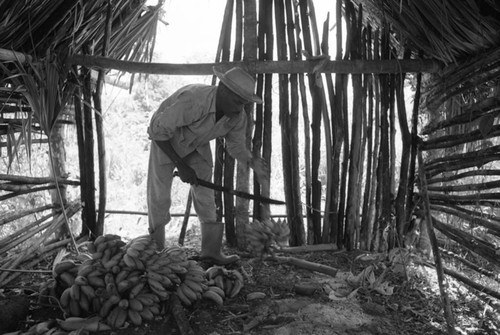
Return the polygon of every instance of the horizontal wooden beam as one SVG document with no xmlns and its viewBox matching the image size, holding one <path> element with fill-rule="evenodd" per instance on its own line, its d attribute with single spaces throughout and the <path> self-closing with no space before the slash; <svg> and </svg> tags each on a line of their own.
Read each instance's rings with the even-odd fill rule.
<svg viewBox="0 0 500 335">
<path fill-rule="evenodd" d="M 157 63 L 147 63 L 123 61 L 100 56 L 80 55 L 72 55 L 66 61 L 71 64 L 82 65 L 91 68 L 98 69 L 117 70 L 132 73 L 162 74 L 169 75 L 213 75 L 212 69 L 215 65 L 221 71 L 225 71 L 234 66 L 239 66 L 246 69 L 250 72 L 258 74 L 263 73 L 288 74 L 297 73 L 312 73 L 316 72 L 323 73 L 355 74 L 372 73 L 376 74 L 387 73 L 405 73 L 412 72 L 435 73 L 440 71 L 442 67 L 441 63 L 433 60 L 425 59 L 418 60 L 412 59 L 390 60 L 358 60 L 328 61 L 324 59 L 297 61 L 266 61 L 244 62 L 205 63 L 187 64 Z"/>
</svg>

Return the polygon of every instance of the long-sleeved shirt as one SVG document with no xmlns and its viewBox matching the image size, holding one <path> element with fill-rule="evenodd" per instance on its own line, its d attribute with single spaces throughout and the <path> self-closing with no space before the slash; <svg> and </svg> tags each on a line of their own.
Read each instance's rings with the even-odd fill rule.
<svg viewBox="0 0 500 335">
<path fill-rule="evenodd" d="M 253 157 L 246 144 L 246 114 L 243 109 L 238 117 L 230 118 L 224 116 L 216 123 L 216 86 L 193 84 L 182 87 L 165 100 L 151 118 L 148 133 L 151 140 L 160 141 L 169 140 L 179 156 L 183 157 L 196 150 L 213 166 L 213 160 L 209 142 L 218 137 L 224 137 L 226 141 L 226 148 L 230 155 L 239 160 L 248 161 Z M 153 146 L 154 154 L 159 156 L 161 164 L 171 163 L 171 159 L 157 146 Z"/>
</svg>

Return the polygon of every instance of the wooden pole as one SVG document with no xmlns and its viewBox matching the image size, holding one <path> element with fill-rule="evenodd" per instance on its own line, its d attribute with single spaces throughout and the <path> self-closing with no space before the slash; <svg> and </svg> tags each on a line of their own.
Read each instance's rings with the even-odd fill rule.
<svg viewBox="0 0 500 335">
<path fill-rule="evenodd" d="M 308 61 L 252 61 L 248 60 L 233 62 L 209 63 L 183 64 L 161 63 L 147 63 L 124 61 L 99 56 L 81 55 L 73 55 L 67 58 L 68 64 L 82 65 L 94 69 L 112 69 L 132 73 L 158 74 L 177 75 L 213 75 L 212 66 L 217 66 L 219 70 L 224 71 L 228 70 L 232 67 L 237 66 L 241 67 L 254 74 L 265 73 L 286 74 L 297 73 L 311 73 L 319 61 L 314 60 Z M 329 61 L 324 64 L 321 69 L 320 73 L 340 73 L 344 74 L 359 73 L 401 73 L 399 72 L 414 73 L 422 72 L 427 73 L 438 73 L 441 69 L 441 64 L 432 60 L 423 60 L 386 59 L 384 60 L 343 60 Z"/>
<path fill-rule="evenodd" d="M 95 237 L 97 236 L 96 223 L 95 183 L 94 150 L 93 113 L 91 99 L 91 93 L 92 89 L 90 68 L 82 68 L 83 76 L 83 98 L 84 102 L 83 109 L 83 128 L 85 145 L 84 148 L 84 160 L 79 163 L 84 165 L 87 186 L 85 195 L 82 195 L 82 201 L 84 204 L 85 219 L 82 225 L 82 235 L 85 236 L 91 234 Z M 87 45 L 85 49 L 90 49 Z"/>
<path fill-rule="evenodd" d="M 95 91 L 93 95 L 95 111 L 94 110 L 94 115 L 96 126 L 99 176 L 99 198 L 97 218 L 94 234 L 94 238 L 103 234 L 104 230 L 104 220 L 107 198 L 107 184 L 106 161 L 106 157 L 105 138 L 103 126 L 102 107 L 102 103 L 101 98 L 105 75 L 105 70 L 99 70 Z M 102 56 L 107 56 L 108 48 L 110 41 L 112 17 L 112 5 L 110 0 L 107 0 L 107 8 L 106 21 L 102 49 Z"/>
<path fill-rule="evenodd" d="M 434 262 L 436 269 L 445 318 L 447 323 L 448 333 L 452 335 L 456 334 L 454 327 L 455 323 L 454 317 L 451 308 L 449 298 L 447 294 L 444 281 L 445 281 L 443 267 L 439 249 L 433 226 L 433 219 L 431 215 L 430 205 L 430 201 L 428 197 L 424 165 L 421 151 L 419 149 L 418 155 L 418 159 L 420 186 L 424 201 L 424 208 L 425 220 L 434 256 Z"/>
<path fill-rule="evenodd" d="M 299 87 L 297 74 L 289 74 L 290 101 L 290 108 L 287 117 L 287 122 L 288 132 L 283 136 L 289 144 L 289 156 L 290 160 L 288 161 L 290 172 L 288 180 L 290 187 L 290 203 L 287 203 L 287 207 L 290 208 L 291 217 L 288 223 L 295 232 L 296 240 L 298 245 L 305 243 L 305 234 L 303 218 L 301 195 L 300 169 L 299 164 Z M 300 59 L 300 50 L 296 48 L 295 33 L 296 18 L 292 1 L 285 1 L 286 30 L 288 43 L 288 50 L 290 59 L 295 60 Z"/>
<path fill-rule="evenodd" d="M 373 74 L 366 74 L 365 83 L 368 101 L 366 123 L 365 133 L 366 139 L 365 146 L 366 158 L 366 169 L 365 186 L 363 200 L 363 208 L 361 212 L 360 247 L 361 250 L 370 250 L 370 235 L 372 231 L 372 221 L 370 219 L 374 204 L 373 199 L 374 190 L 372 186 L 374 178 L 373 168 L 374 164 L 374 110 L 374 105 Z M 366 30 L 366 47 L 367 45 L 366 56 L 367 59 L 372 59 L 372 35 L 371 26 L 368 26 Z"/>
<path fill-rule="evenodd" d="M 362 78 L 360 74 L 352 74 L 353 99 L 352 114 L 350 151 L 349 156 L 349 176 L 348 181 L 346 209 L 345 238 L 346 247 L 350 250 L 357 248 L 359 238 L 360 212 L 360 208 L 359 204 L 361 203 L 359 184 L 361 180 L 361 176 L 362 162 L 360 162 L 362 134 L 362 109 L 363 95 Z M 355 11 L 351 3 L 349 2 L 349 6 L 346 2 L 346 9 L 351 8 L 345 12 L 350 14 L 351 18 L 348 18 L 348 25 L 350 25 L 352 34 L 350 55 L 351 59 L 359 59 L 360 55 L 360 40 L 361 28 L 358 24 Z M 361 10 L 358 15 L 363 15 Z"/>
<path fill-rule="evenodd" d="M 320 153 L 321 139 L 321 116 L 322 102 L 320 89 L 315 85 L 317 73 L 314 68 L 307 74 L 308 78 L 309 89 L 312 99 L 311 136 L 312 134 L 311 153 L 311 199 L 312 231 L 308 231 L 308 235 L 313 237 L 307 241 L 314 244 L 321 243 L 321 211 L 322 207 L 321 202 L 322 185 L 319 179 L 319 170 L 321 151 Z M 313 56 L 313 46 L 311 38 L 311 32 L 308 13 L 308 0 L 299 0 L 300 15 L 304 44 L 304 49 L 309 55 Z"/>
</svg>

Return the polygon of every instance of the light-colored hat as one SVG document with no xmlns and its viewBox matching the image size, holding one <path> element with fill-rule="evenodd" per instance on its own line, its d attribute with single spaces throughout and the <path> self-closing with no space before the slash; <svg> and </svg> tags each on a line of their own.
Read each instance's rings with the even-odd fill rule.
<svg viewBox="0 0 500 335">
<path fill-rule="evenodd" d="M 228 88 L 239 96 L 248 101 L 258 103 L 262 103 L 262 99 L 254 93 L 255 86 L 255 82 L 253 78 L 246 72 L 242 69 L 238 67 L 231 68 L 231 69 L 224 73 L 219 72 L 214 66 L 213 70 L 214 74 L 218 77 L 221 82 L 225 84 Z"/>
</svg>

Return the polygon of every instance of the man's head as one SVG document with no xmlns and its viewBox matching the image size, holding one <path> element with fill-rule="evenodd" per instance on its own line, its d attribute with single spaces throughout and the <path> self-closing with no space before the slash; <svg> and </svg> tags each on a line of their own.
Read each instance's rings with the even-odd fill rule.
<svg viewBox="0 0 500 335">
<path fill-rule="evenodd" d="M 245 104 L 253 102 L 258 103 L 262 103 L 262 99 L 254 93 L 255 85 L 254 79 L 246 72 L 240 68 L 236 67 L 224 73 L 218 72 L 215 68 L 213 69 L 214 73 L 220 80 L 219 86 L 217 92 L 216 103 L 216 107 L 219 112 L 223 112 L 228 117 L 235 117 L 241 112 Z"/>
<path fill-rule="evenodd" d="M 233 92 L 242 98 L 248 103 L 253 102 L 258 103 L 262 103 L 262 99 L 254 93 L 255 87 L 255 82 L 252 76 L 239 67 L 235 67 L 231 69 L 224 73 L 217 71 L 214 66 L 213 70 L 214 74 L 218 77 L 220 81 L 224 84 Z"/>
</svg>

